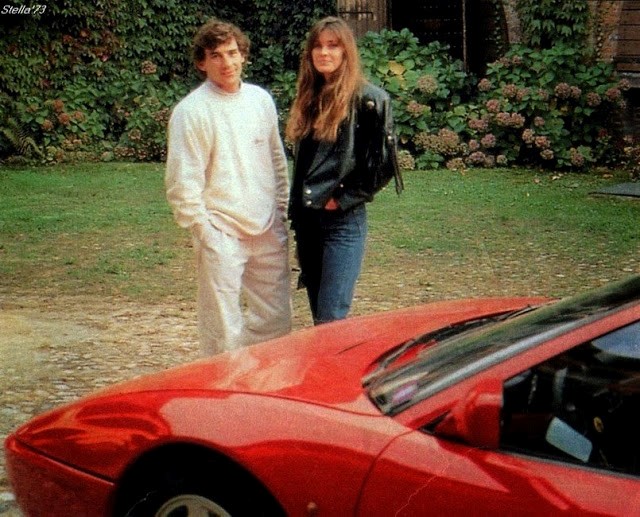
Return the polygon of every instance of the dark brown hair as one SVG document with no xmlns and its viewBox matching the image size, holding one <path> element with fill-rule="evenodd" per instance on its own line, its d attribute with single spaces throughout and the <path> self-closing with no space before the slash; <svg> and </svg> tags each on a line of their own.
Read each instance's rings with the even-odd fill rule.
<svg viewBox="0 0 640 517">
<path fill-rule="evenodd" d="M 327 141 L 336 141 L 339 125 L 350 115 L 352 105 L 364 82 L 357 45 L 352 30 L 343 19 L 335 17 L 327 17 L 318 21 L 311 29 L 308 35 L 301 59 L 297 83 L 297 91 L 286 130 L 287 137 L 293 142 L 311 134 L 317 139 Z M 326 30 L 331 31 L 336 37 L 344 50 L 343 63 L 329 81 L 313 67 L 312 51 L 321 33 Z"/>
<path fill-rule="evenodd" d="M 245 58 L 248 58 L 250 47 L 250 42 L 247 36 L 243 33 L 241 29 L 232 23 L 226 22 L 213 18 L 208 21 L 199 29 L 194 38 L 193 43 L 193 59 L 196 66 L 206 58 L 206 50 L 212 50 L 230 40 L 235 38 L 240 52 Z"/>
</svg>

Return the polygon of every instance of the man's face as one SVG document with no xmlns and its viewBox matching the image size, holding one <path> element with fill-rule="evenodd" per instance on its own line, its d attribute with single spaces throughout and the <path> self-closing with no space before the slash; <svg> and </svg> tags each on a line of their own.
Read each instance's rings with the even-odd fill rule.
<svg viewBox="0 0 640 517">
<path fill-rule="evenodd" d="M 197 65 L 199 70 L 205 73 L 207 78 L 223 90 L 230 93 L 238 91 L 241 79 L 242 67 L 245 60 L 239 49 L 235 37 L 213 49 L 205 50 L 205 58 Z"/>
</svg>

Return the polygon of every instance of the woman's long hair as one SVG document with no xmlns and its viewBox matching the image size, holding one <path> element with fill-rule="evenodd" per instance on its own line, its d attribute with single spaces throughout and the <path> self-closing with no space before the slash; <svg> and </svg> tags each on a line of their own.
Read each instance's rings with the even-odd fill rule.
<svg viewBox="0 0 640 517">
<path fill-rule="evenodd" d="M 327 141 L 336 141 L 339 125 L 350 115 L 351 107 L 364 81 L 356 42 L 352 31 L 345 21 L 336 17 L 327 17 L 320 20 L 311 28 L 302 54 L 297 82 L 297 92 L 291 110 L 286 129 L 286 137 L 292 141 L 298 141 L 311 133 L 316 140 Z M 328 82 L 322 74 L 317 72 L 313 65 L 312 51 L 323 30 L 332 31 L 343 47 L 344 53 L 342 64 Z"/>
</svg>

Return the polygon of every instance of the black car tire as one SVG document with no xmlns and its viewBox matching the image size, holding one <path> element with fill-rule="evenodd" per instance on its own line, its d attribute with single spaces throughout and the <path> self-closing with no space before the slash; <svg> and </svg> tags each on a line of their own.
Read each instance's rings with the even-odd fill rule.
<svg viewBox="0 0 640 517">
<path fill-rule="evenodd" d="M 238 469 L 223 469 L 220 464 L 205 462 L 205 466 L 196 462 L 187 461 L 176 464 L 169 470 L 156 469 L 139 472 L 134 481 L 135 485 L 129 487 L 128 496 L 119 503 L 115 513 L 115 517 L 187 517 L 195 515 L 211 515 L 216 517 L 273 516 L 284 516 L 282 509 L 272 497 L 255 479 Z"/>
</svg>

